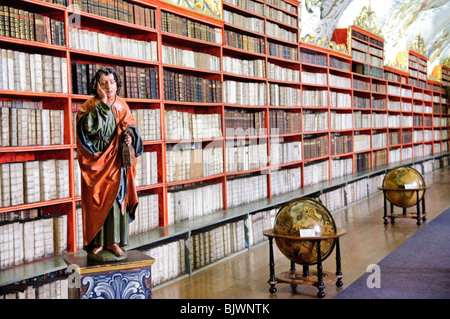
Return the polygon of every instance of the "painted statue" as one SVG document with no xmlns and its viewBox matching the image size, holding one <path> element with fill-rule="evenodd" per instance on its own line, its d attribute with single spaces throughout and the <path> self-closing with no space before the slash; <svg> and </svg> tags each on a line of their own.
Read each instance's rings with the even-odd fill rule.
<svg viewBox="0 0 450 319">
<path fill-rule="evenodd" d="M 126 102 L 118 96 L 122 83 L 118 73 L 112 67 L 101 67 L 96 73 L 90 84 L 90 93 L 95 95 L 83 104 L 77 114 L 77 150 L 78 160 L 81 172 L 81 203 L 82 207 L 84 247 L 88 254 L 89 259 L 107 261 L 126 258 L 126 252 L 124 248 L 128 243 L 128 223 L 133 220 L 138 201 L 134 179 L 136 175 L 136 166 L 124 166 L 122 158 L 122 149 L 124 145 L 133 149 L 137 158 L 143 151 L 143 144 L 134 119 Z"/>
</svg>

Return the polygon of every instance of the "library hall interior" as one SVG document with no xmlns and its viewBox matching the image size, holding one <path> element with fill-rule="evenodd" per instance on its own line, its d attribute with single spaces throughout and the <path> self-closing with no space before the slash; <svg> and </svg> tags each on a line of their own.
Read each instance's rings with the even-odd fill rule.
<svg viewBox="0 0 450 319">
<path fill-rule="evenodd" d="M 275 315 L 271 303 L 287 300 L 450 299 L 450 151 L 450 1 L 281 0 L 0 0 L 0 304 L 9 305 L 4 299 L 158 299 L 169 318 L 187 315 Z M 233 300 L 219 305 L 204 300 Z"/>
</svg>

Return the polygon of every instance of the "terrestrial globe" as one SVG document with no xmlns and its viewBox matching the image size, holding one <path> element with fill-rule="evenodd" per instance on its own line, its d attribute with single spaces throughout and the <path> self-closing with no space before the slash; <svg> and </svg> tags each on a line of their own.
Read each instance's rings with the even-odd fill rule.
<svg viewBox="0 0 450 319">
<path fill-rule="evenodd" d="M 386 174 L 383 180 L 382 187 L 385 191 L 385 195 L 389 202 L 400 207 L 409 207 L 417 204 L 418 201 L 416 188 L 424 188 L 426 185 L 424 178 L 417 170 L 411 167 L 403 166 L 402 167 L 398 167 L 391 170 Z M 424 189 L 418 191 L 419 201 L 421 200 L 424 194 Z M 411 189 L 411 191 L 407 190 Z"/>
<path fill-rule="evenodd" d="M 298 264 L 307 265 L 312 265 L 317 263 L 318 247 L 316 240 L 303 240 L 300 238 L 323 236 L 335 236 L 337 231 L 335 223 L 331 214 L 325 206 L 318 201 L 308 198 L 299 198 L 285 204 L 278 212 L 276 216 L 273 231 L 276 244 L 279 250 L 290 260 Z M 335 238 L 331 239 L 325 239 L 321 240 L 321 260 L 325 260 L 330 255 L 334 248 L 335 242 Z M 282 237 L 289 236 L 290 238 Z"/>
</svg>

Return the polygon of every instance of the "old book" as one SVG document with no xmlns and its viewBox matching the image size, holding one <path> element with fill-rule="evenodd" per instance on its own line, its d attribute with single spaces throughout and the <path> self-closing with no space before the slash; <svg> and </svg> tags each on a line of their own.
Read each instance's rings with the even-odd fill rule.
<svg viewBox="0 0 450 319">
<path fill-rule="evenodd" d="M 50 110 L 44 109 L 40 111 L 40 127 L 38 126 L 40 129 L 40 135 L 41 141 L 40 145 L 50 145 L 51 143 L 50 122 Z"/>
<path fill-rule="evenodd" d="M 56 192 L 57 190 L 56 198 L 65 198 L 69 197 L 69 165 L 68 160 L 55 160 L 56 180 Z"/>
<path fill-rule="evenodd" d="M 45 238 L 44 233 L 45 229 L 44 224 L 45 226 L 45 219 L 38 219 L 33 222 L 34 228 L 34 260 L 39 260 L 44 258 L 45 256 Z"/>
<path fill-rule="evenodd" d="M 40 193 L 39 170 L 39 161 L 29 161 L 24 163 L 23 162 L 24 168 L 24 180 L 23 184 L 24 190 L 24 203 L 32 203 L 40 201 Z"/>
<path fill-rule="evenodd" d="M 39 161 L 40 183 L 40 190 L 41 194 L 40 195 L 41 201 L 46 201 L 51 200 L 57 198 L 56 185 L 55 162 L 55 160 L 45 160 L 43 161 Z"/>
<path fill-rule="evenodd" d="M 23 178 L 23 162 L 18 162 L 16 163 L 10 163 L 10 190 L 11 194 L 10 197 L 12 206 L 19 205 L 24 203 L 24 199 Z"/>
<path fill-rule="evenodd" d="M 42 227 L 43 227 L 44 253 L 44 258 L 46 258 L 50 257 L 54 255 L 54 251 L 53 220 L 55 219 L 49 216 L 45 216 L 47 217 L 41 219 Z"/>
<path fill-rule="evenodd" d="M 27 263 L 31 262 L 35 260 L 35 255 L 34 251 L 35 243 L 35 228 L 34 223 L 35 225 L 35 220 L 29 220 L 31 221 L 27 221 L 23 222 L 24 242 L 24 262 Z"/>
<path fill-rule="evenodd" d="M 38 54 L 34 54 L 34 59 L 32 58 L 34 60 L 35 72 L 34 71 L 35 77 L 34 76 L 35 82 L 35 91 L 38 92 L 44 92 L 43 81 L 42 59 L 42 55 Z"/>
<path fill-rule="evenodd" d="M 2 191 L 1 189 L 2 199 L 2 203 L 3 207 L 11 206 L 10 187 L 10 165 L 9 163 L 5 163 L 0 165 L 1 183 Z"/>
</svg>

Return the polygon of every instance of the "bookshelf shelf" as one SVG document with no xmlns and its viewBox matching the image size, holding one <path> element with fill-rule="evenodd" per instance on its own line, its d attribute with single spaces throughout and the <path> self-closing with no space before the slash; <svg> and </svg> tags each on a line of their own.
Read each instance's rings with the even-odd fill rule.
<svg viewBox="0 0 450 319">
<path fill-rule="evenodd" d="M 440 82 L 429 81 L 420 74 L 426 74 L 426 58 L 411 51 L 407 53 L 411 62 L 408 73 L 383 66 L 383 39 L 359 28 L 352 26 L 350 56 L 298 41 L 298 2 L 289 0 L 251 0 L 235 2 L 231 0 L 224 2 L 224 20 L 211 18 L 159 1 L 125 0 L 135 14 L 119 17 L 112 11 L 94 13 L 96 7 L 82 8 L 83 1 L 71 0 L 68 7 L 35 0 L 24 0 L 11 5 L 64 23 L 64 45 L 50 44 L 0 35 L 0 48 L 66 59 L 66 93 L 41 92 L 3 89 L 7 77 L 0 79 L 0 101 L 42 101 L 43 109 L 63 111 L 64 130 L 61 145 L 0 146 L 0 164 L 36 161 L 65 160 L 68 168 L 68 195 L 61 198 L 0 207 L 0 217 L 18 210 L 40 209 L 42 216 L 55 213 L 67 215 L 67 250 L 71 253 L 81 250 L 78 217 L 80 198 L 77 179 L 76 139 L 72 118 L 80 105 L 91 96 L 72 89 L 71 70 L 77 62 L 89 65 L 101 64 L 151 69 L 157 74 L 157 96 L 133 97 L 124 91 L 122 95 L 133 112 L 150 112 L 156 119 L 152 125 L 153 133 L 144 139 L 144 153 L 152 153 L 153 179 L 138 185 L 138 195 L 143 199 L 153 195 L 148 214 L 153 226 L 133 228 L 130 249 L 141 249 L 183 239 L 188 260 L 195 260 L 196 249 L 188 247 L 195 236 L 223 224 L 252 219 L 252 215 L 262 210 L 272 209 L 294 198 L 326 192 L 370 176 L 382 173 L 400 163 L 408 165 L 448 156 L 450 115 L 448 99 Z M 220 169 L 210 176 L 198 175 L 186 180 L 170 180 L 167 160 L 172 146 L 199 144 L 204 152 L 211 143 L 220 150 Z M 73 45 L 73 29 L 125 39 L 152 43 L 152 58 L 146 59 L 94 52 Z M 64 269 L 66 264 L 58 256 L 16 266 L 0 272 L 0 286 Z M 208 193 L 219 205 L 212 210 L 186 221 L 172 206 L 172 201 L 200 188 Z M 217 88 L 211 99 L 190 99 L 174 94 L 168 86 L 176 82 L 171 76 L 196 81 L 208 81 Z M 267 161 L 226 170 L 231 161 L 227 156 L 227 147 L 249 146 L 255 142 L 262 145 Z M 175 138 L 171 134 L 172 126 L 169 112 L 176 112 L 176 116 L 196 118 L 198 127 L 214 125 L 214 131 L 195 137 L 192 132 Z M 253 203 L 244 203 L 235 198 L 239 184 L 258 185 L 258 194 L 252 197 Z M 276 144 L 281 148 L 294 147 L 300 149 L 299 157 L 289 158 L 277 153 Z M 306 127 L 304 120 L 326 115 L 326 126 Z M 198 54 L 206 54 L 205 58 L 213 67 L 194 64 L 189 59 Z M 251 92 L 261 98 L 228 99 L 237 93 L 237 85 L 242 92 Z M 337 30 L 333 39 L 338 43 L 347 43 L 347 30 Z M 360 135 L 367 135 L 369 142 L 361 149 L 355 149 L 355 139 Z M 185 56 L 180 61 L 168 60 L 167 52 L 177 49 Z M 286 187 L 289 176 L 299 183 L 294 191 Z M 321 138 L 321 150 L 311 150 L 310 142 Z M 386 124 L 373 125 L 374 117 L 381 121 L 386 116 Z M 349 143 L 348 148 L 337 148 L 337 141 Z M 185 273 L 193 273 L 187 263 Z M 379 144 L 373 146 L 375 136 Z M 10 5 L 1 1 L 0 6 Z"/>
</svg>

